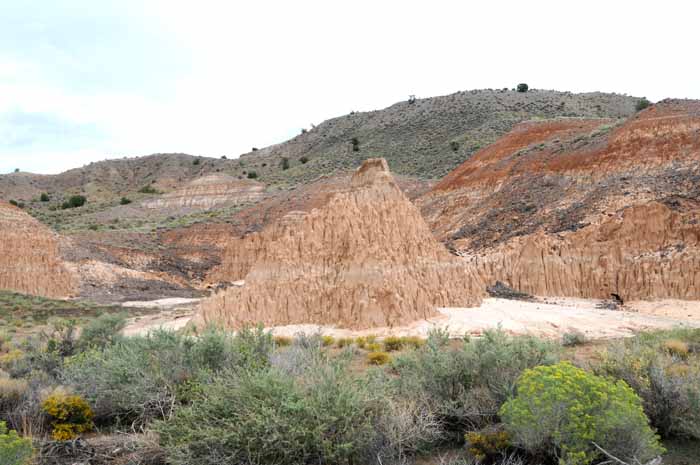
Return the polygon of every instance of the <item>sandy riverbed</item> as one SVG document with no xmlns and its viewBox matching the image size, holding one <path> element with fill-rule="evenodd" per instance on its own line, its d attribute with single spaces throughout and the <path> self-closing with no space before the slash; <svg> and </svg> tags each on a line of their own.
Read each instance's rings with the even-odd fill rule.
<svg viewBox="0 0 700 465">
<path fill-rule="evenodd" d="M 269 328 L 275 335 L 291 336 L 301 332 L 310 333 L 319 332 L 337 337 L 351 337 L 372 334 L 379 336 L 396 335 L 409 335 L 426 336 L 432 328 L 445 328 L 455 337 L 466 335 L 481 335 L 485 329 L 499 327 L 513 334 L 530 334 L 542 337 L 557 338 L 568 331 L 580 331 L 592 339 L 609 338 L 629 336 L 643 330 L 672 328 L 677 326 L 700 327 L 700 302 L 677 301 L 671 300 L 652 302 L 631 302 L 622 310 L 606 310 L 595 307 L 601 302 L 596 300 L 565 298 L 543 298 L 535 302 L 488 298 L 479 307 L 469 308 L 439 308 L 440 315 L 431 319 L 416 321 L 400 327 L 375 328 L 370 330 L 354 331 L 340 328 L 307 324 L 282 326 Z M 163 299 L 150 302 L 151 306 L 164 308 L 162 313 L 130 320 L 124 331 L 126 335 L 144 334 L 156 328 L 163 328 L 177 330 L 185 327 L 194 313 L 197 299 Z"/>
</svg>

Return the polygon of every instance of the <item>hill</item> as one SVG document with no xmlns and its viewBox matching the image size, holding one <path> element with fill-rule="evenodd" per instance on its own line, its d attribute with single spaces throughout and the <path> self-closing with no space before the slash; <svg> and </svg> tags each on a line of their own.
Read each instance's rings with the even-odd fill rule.
<svg viewBox="0 0 700 465">
<path fill-rule="evenodd" d="M 491 281 L 501 280 L 522 291 L 540 295 L 562 295 L 588 297 L 607 297 L 613 293 L 625 299 L 700 298 L 700 248 L 700 101 L 665 100 L 624 121 L 615 122 L 605 119 L 565 119 L 523 123 L 493 145 L 486 147 L 447 176 L 417 202 L 436 236 L 457 253 L 470 258 Z"/>
<path fill-rule="evenodd" d="M 386 159 L 393 173 L 427 179 L 439 179 L 477 151 L 495 141 L 520 122 L 533 119 L 561 117 L 595 117 L 620 118 L 632 115 L 639 99 L 622 95 L 599 93 L 576 94 L 568 92 L 533 90 L 524 93 L 505 89 L 501 90 L 477 90 L 458 92 L 450 95 L 400 102 L 382 110 L 367 112 L 356 112 L 326 121 L 286 142 L 241 155 L 241 163 L 254 167 L 265 182 L 296 185 L 339 170 L 350 170 L 369 157 L 380 156 Z M 288 159 L 289 169 L 280 170 L 284 158 Z"/>
</svg>

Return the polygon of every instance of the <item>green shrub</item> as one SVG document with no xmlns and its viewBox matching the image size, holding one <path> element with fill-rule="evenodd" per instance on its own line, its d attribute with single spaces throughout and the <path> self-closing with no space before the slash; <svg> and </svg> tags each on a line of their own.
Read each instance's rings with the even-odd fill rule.
<svg viewBox="0 0 700 465">
<path fill-rule="evenodd" d="M 334 337 L 329 335 L 325 335 L 321 337 L 322 346 L 325 347 L 329 347 L 333 345 L 335 341 Z"/>
<path fill-rule="evenodd" d="M 425 345 L 419 349 L 394 358 L 393 366 L 399 376 L 396 381 L 400 395 L 420 399 L 433 411 L 444 426 L 446 434 L 450 434 L 453 440 L 460 441 L 465 430 L 477 430 L 497 420 L 499 407 L 514 394 L 516 381 L 525 369 L 557 361 L 556 344 L 530 337 L 512 337 L 499 330 L 487 331 L 482 338 L 464 342 L 459 349 L 450 349 L 447 331 L 431 331 Z"/>
<path fill-rule="evenodd" d="M 139 193 L 146 194 L 157 194 L 158 192 L 153 186 L 149 185 L 146 185 L 144 186 L 138 190 Z"/>
<path fill-rule="evenodd" d="M 46 202 L 50 201 L 50 198 L 48 194 L 46 193 L 42 193 L 40 196 L 40 201 L 42 202 Z"/>
<path fill-rule="evenodd" d="M 583 345 L 586 340 L 585 335 L 579 331 L 573 331 L 565 333 L 562 337 L 562 345 L 568 347 Z"/>
<path fill-rule="evenodd" d="M 200 164 L 201 160 L 199 158 L 195 158 L 192 162 L 193 166 L 194 164 L 195 166 Z"/>
<path fill-rule="evenodd" d="M 180 401 L 188 402 L 191 389 L 181 389 L 184 383 L 197 384 L 222 370 L 244 371 L 268 366 L 274 343 L 271 335 L 259 329 L 242 329 L 235 335 L 210 329 L 193 338 L 168 331 L 155 331 L 144 337 L 121 338 L 99 350 L 90 350 L 69 359 L 61 375 L 62 382 L 71 386 L 89 402 L 95 412 L 95 421 L 101 424 L 110 424 L 142 426 L 157 418 L 165 418 Z M 184 400 L 177 396 L 185 392 Z"/>
<path fill-rule="evenodd" d="M 42 409 L 47 415 L 51 424 L 52 430 L 51 434 L 53 439 L 59 441 L 71 440 L 83 433 L 90 431 L 94 426 L 92 420 L 93 414 L 89 404 L 81 397 L 60 392 L 53 394 L 46 398 L 42 404 Z"/>
<path fill-rule="evenodd" d="M 647 108 L 652 104 L 646 97 L 642 97 L 642 98 L 638 100 L 635 106 L 636 111 L 641 111 Z"/>
<path fill-rule="evenodd" d="M 87 202 L 87 198 L 82 195 L 73 195 L 66 201 L 62 205 L 62 209 L 66 209 L 82 207 Z"/>
<path fill-rule="evenodd" d="M 305 164 L 309 161 L 308 157 L 304 156 L 300 157 L 302 158 L 299 158 L 300 163 Z"/>
<path fill-rule="evenodd" d="M 643 411 L 641 400 L 624 381 L 614 381 L 588 373 L 564 361 L 552 366 L 542 366 L 526 370 L 518 381 L 517 395 L 501 406 L 500 413 L 507 430 L 512 436 L 515 443 L 532 453 L 545 453 L 553 457 L 560 457 L 560 463 L 568 465 L 583 465 L 592 463 L 601 453 L 594 447 L 593 442 L 615 456 L 630 463 L 634 460 L 647 461 L 664 452 Z"/>
<path fill-rule="evenodd" d="M 366 382 L 352 375 L 340 364 L 318 366 L 302 378 L 296 379 L 283 372 L 273 369 L 230 374 L 225 373 L 213 383 L 204 386 L 201 398 L 190 406 L 179 409 L 170 421 L 157 423 L 156 428 L 172 465 L 212 465 L 220 462 L 223 456 L 228 464 L 273 463 L 316 463 L 353 464 L 366 463 L 373 458 L 380 433 L 374 427 L 380 412 L 380 405 Z"/>
<path fill-rule="evenodd" d="M 286 170 L 290 168 L 289 158 L 285 157 L 282 157 L 280 165 L 282 169 L 282 170 Z"/>
<path fill-rule="evenodd" d="M 127 205 L 131 203 L 133 201 L 126 197 L 122 197 L 120 201 L 120 205 Z"/>
<path fill-rule="evenodd" d="M 340 348 L 350 347 L 353 343 L 354 342 L 352 338 L 339 338 L 336 342 L 337 347 Z"/>
<path fill-rule="evenodd" d="M 621 379 L 631 386 L 643 400 L 644 409 L 652 424 L 665 437 L 687 437 L 700 439 L 700 356 L 690 353 L 690 346 L 700 340 L 700 330 L 677 330 L 669 332 L 660 332 L 644 334 L 622 341 L 611 343 L 602 355 L 601 360 L 595 367 L 597 373 Z M 668 340 L 674 341 L 669 350 Z M 688 353 L 686 356 L 684 344 L 688 346 Z"/>
<path fill-rule="evenodd" d="M 5 423 L 0 421 L 0 463 L 4 465 L 28 465 L 33 455 L 32 440 L 22 438 L 14 431 L 8 431 Z"/>
<path fill-rule="evenodd" d="M 517 92 L 523 93 L 527 92 L 529 88 L 528 84 L 524 83 L 521 83 L 517 85 Z"/>
<path fill-rule="evenodd" d="M 256 172 L 255 171 L 251 171 L 247 173 L 247 178 L 250 179 L 256 179 L 258 176 Z"/>
<path fill-rule="evenodd" d="M 383 365 L 388 363 L 392 360 L 389 354 L 385 352 L 370 352 L 367 356 L 367 360 L 370 365 Z"/>
<path fill-rule="evenodd" d="M 81 349 L 86 350 L 90 348 L 94 348 L 101 349 L 116 342 L 121 337 L 120 333 L 126 323 L 126 316 L 123 314 L 103 314 L 87 323 L 82 329 L 78 342 Z"/>
</svg>

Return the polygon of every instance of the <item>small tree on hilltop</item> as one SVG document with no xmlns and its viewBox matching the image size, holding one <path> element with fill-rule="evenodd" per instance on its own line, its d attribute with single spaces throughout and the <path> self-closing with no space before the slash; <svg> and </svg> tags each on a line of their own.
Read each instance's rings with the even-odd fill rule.
<svg viewBox="0 0 700 465">
<path fill-rule="evenodd" d="M 651 102 L 645 97 L 642 97 L 642 98 L 638 100 L 635 107 L 636 111 L 640 111 L 645 109 L 651 106 Z"/>
<path fill-rule="evenodd" d="M 523 93 L 527 92 L 529 88 L 527 83 L 521 83 L 517 85 L 517 91 Z"/>
</svg>

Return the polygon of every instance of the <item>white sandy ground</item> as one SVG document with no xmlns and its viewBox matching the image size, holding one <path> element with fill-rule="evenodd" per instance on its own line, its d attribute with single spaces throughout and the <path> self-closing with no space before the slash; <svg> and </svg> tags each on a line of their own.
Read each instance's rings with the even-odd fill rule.
<svg viewBox="0 0 700 465">
<path fill-rule="evenodd" d="M 669 300 L 653 302 L 632 302 L 626 305 L 626 311 L 599 309 L 595 307 L 602 301 L 586 299 L 562 298 L 542 298 L 535 302 L 488 298 L 479 307 L 467 308 L 439 308 L 440 315 L 430 319 L 416 321 L 404 326 L 356 331 L 333 327 L 307 324 L 282 326 L 269 328 L 275 335 L 292 336 L 298 333 L 314 333 L 318 332 L 336 337 L 353 337 L 371 334 L 381 337 L 389 335 L 412 335 L 425 337 L 431 329 L 438 328 L 446 329 L 454 338 L 466 335 L 479 336 L 485 330 L 499 326 L 511 334 L 528 334 L 549 338 L 557 338 L 570 331 L 580 331 L 591 339 L 600 339 L 630 336 L 642 330 L 665 329 L 676 327 L 700 327 L 700 302 Z M 129 321 L 124 331 L 125 335 L 145 334 L 154 329 L 161 328 L 176 330 L 185 327 L 194 313 L 198 299 L 161 299 L 157 301 L 140 302 L 138 306 L 162 307 L 164 311 L 157 314 L 133 319 Z"/>
</svg>

